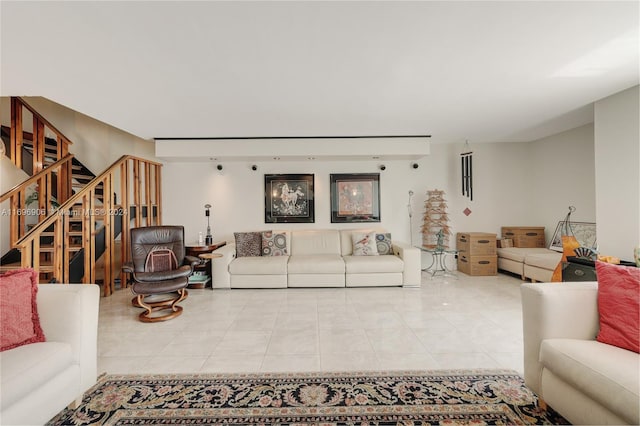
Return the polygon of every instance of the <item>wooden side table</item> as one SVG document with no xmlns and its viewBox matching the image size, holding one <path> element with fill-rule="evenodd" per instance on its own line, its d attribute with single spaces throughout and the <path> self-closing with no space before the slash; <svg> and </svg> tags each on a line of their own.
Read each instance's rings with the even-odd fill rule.
<svg viewBox="0 0 640 426">
<path fill-rule="evenodd" d="M 202 289 L 211 284 L 211 275 L 210 271 L 211 265 L 211 257 L 205 257 L 205 255 L 211 254 L 211 252 L 226 245 L 225 241 L 221 242 L 217 242 L 210 245 L 204 245 L 194 244 L 185 246 L 186 254 L 192 256 L 202 258 L 201 263 L 195 267 L 195 272 L 200 272 L 207 277 L 206 280 L 198 281 L 189 284 L 188 288 L 193 289 Z M 216 255 L 216 257 L 221 255 Z"/>
</svg>

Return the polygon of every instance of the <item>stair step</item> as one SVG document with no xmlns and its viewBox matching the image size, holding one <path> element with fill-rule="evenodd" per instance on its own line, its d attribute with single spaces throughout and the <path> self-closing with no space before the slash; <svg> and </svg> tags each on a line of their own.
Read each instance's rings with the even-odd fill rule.
<svg viewBox="0 0 640 426">
<path fill-rule="evenodd" d="M 94 176 L 82 173 L 72 173 L 72 178 L 77 179 L 81 179 L 91 181 L 89 180 L 93 180 Z"/>
<path fill-rule="evenodd" d="M 47 156 L 47 154 L 52 154 L 57 155 L 57 147 L 51 147 L 47 144 L 45 147 L 45 156 Z M 23 148 L 27 150 L 28 152 L 33 153 L 33 145 L 31 144 L 24 144 L 23 142 Z"/>
</svg>

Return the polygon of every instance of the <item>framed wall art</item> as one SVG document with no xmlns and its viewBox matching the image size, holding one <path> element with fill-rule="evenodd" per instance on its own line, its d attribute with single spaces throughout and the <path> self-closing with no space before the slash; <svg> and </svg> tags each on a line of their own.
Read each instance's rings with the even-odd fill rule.
<svg viewBox="0 0 640 426">
<path fill-rule="evenodd" d="M 314 174 L 271 174 L 265 176 L 265 223 L 313 223 L 315 220 L 314 201 Z"/>
<path fill-rule="evenodd" d="M 367 173 L 369 174 L 361 173 L 357 174 L 330 174 L 331 201 L 331 223 L 337 223 L 364 222 L 380 222 L 380 197 L 379 174 Z"/>
<path fill-rule="evenodd" d="M 597 245 L 596 234 L 596 224 L 587 222 L 576 222 L 570 221 L 569 224 L 570 229 L 582 247 L 586 247 L 595 249 Z M 563 251 L 562 240 L 563 231 L 565 227 L 565 221 L 559 221 L 548 248 L 550 249 L 561 252 Z"/>
</svg>

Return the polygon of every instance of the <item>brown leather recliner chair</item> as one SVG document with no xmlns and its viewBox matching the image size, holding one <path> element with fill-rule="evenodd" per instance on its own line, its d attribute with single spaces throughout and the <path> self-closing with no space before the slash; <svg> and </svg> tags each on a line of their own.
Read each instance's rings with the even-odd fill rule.
<svg viewBox="0 0 640 426">
<path fill-rule="evenodd" d="M 148 226 L 150 227 L 132 228 L 130 232 L 131 262 L 123 265 L 123 271 L 130 274 L 133 283 L 131 288 L 136 297 L 132 300 L 132 304 L 137 307 L 141 307 L 146 310 L 139 315 L 139 319 L 144 322 L 166 321 L 181 315 L 183 307 L 176 305 L 187 297 L 188 278 L 194 272 L 194 266 L 201 262 L 198 258 L 185 255 L 184 232 L 184 226 Z M 167 314 L 151 316 L 153 312 L 171 310 Z M 162 296 L 160 300 L 155 300 L 157 294 L 172 295 L 168 298 Z M 154 295 L 154 300 L 149 301 L 144 298 Z"/>
</svg>

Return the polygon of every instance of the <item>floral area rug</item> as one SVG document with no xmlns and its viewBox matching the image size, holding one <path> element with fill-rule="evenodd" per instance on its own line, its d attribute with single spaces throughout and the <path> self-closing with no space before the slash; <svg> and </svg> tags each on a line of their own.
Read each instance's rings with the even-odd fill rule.
<svg viewBox="0 0 640 426">
<path fill-rule="evenodd" d="M 435 370 L 416 372 L 302 373 L 152 375 L 105 375 L 86 393 L 80 406 L 76 410 L 66 409 L 50 421 L 51 425 L 199 424 L 276 425 L 489 425 L 568 424 L 566 420 L 549 408 L 541 409 L 534 393 L 525 387 L 523 380 L 514 370 Z"/>
</svg>

